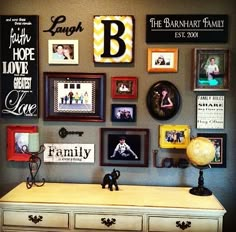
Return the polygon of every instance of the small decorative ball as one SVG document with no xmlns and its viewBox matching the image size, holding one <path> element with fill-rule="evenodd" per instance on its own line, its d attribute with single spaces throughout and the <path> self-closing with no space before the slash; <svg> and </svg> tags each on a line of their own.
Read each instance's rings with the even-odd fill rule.
<svg viewBox="0 0 236 232">
<path fill-rule="evenodd" d="M 202 166 L 207 165 L 214 159 L 215 155 L 215 149 L 214 145 L 208 138 L 202 137 L 195 137 L 197 138 L 192 139 L 188 145 L 186 150 L 187 156 L 192 164 L 198 166 Z"/>
</svg>

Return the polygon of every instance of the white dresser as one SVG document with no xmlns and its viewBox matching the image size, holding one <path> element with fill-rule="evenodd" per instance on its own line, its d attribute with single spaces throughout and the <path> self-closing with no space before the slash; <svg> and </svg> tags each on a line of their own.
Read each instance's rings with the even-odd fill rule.
<svg viewBox="0 0 236 232">
<path fill-rule="evenodd" d="M 102 189 L 101 185 L 97 184 L 83 184 L 47 183 L 41 187 L 34 186 L 30 189 L 26 189 L 26 183 L 22 183 L 15 188 L 0 199 L 0 231 L 5 232 L 21 232 L 51 231 L 55 232 L 68 231 L 148 231 L 174 232 L 176 231 L 213 232 L 222 232 L 223 215 L 227 212 L 214 195 L 201 197 L 193 195 L 189 193 L 189 188 L 181 187 L 165 187 L 143 186 L 119 185 L 120 191 L 111 191 L 107 189 Z"/>
</svg>

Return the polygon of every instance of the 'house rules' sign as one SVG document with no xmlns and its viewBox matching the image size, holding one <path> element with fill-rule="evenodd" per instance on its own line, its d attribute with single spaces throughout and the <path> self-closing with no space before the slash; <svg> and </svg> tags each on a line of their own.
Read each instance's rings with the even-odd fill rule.
<svg viewBox="0 0 236 232">
<path fill-rule="evenodd" d="M 146 15 L 146 43 L 153 43 L 160 42 L 164 43 L 169 42 L 195 42 L 193 43 L 202 42 L 216 43 L 223 42 L 227 42 L 228 38 L 228 15 Z"/>
</svg>

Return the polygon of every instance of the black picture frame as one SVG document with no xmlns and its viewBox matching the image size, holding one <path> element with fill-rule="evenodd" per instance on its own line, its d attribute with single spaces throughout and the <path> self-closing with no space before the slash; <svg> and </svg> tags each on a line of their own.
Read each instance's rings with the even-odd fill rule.
<svg viewBox="0 0 236 232">
<path fill-rule="evenodd" d="M 103 73 L 77 73 L 55 72 L 44 72 L 44 121 L 70 121 L 93 122 L 105 122 L 105 105 L 106 83 L 106 75 Z"/>
<path fill-rule="evenodd" d="M 197 133 L 197 137 L 205 137 L 212 141 L 214 145 L 216 150 L 215 157 L 213 160 L 212 162 L 211 160 L 210 166 L 214 168 L 226 168 L 226 148 L 227 138 L 227 134 L 223 133 Z"/>
<path fill-rule="evenodd" d="M 149 129 L 143 128 L 100 128 L 100 166 L 116 166 L 137 167 L 148 167 L 149 141 Z M 122 138 L 125 139 L 125 143 L 128 145 L 119 148 L 119 143 Z"/>
<path fill-rule="evenodd" d="M 158 120 L 167 120 L 175 116 L 179 110 L 181 102 L 181 97 L 179 92 L 175 85 L 168 81 L 158 81 L 152 85 L 148 91 L 146 98 L 146 102 L 148 110 L 152 117 Z M 164 93 L 163 91 L 167 92 L 168 96 L 164 99 L 162 107 L 162 97 Z M 169 98 L 172 103 L 172 106 L 165 104 L 165 102 L 169 104 L 169 100 L 164 100 Z"/>
<path fill-rule="evenodd" d="M 136 122 L 136 105 L 134 104 L 112 104 L 111 111 L 111 121 L 114 122 Z"/>
</svg>

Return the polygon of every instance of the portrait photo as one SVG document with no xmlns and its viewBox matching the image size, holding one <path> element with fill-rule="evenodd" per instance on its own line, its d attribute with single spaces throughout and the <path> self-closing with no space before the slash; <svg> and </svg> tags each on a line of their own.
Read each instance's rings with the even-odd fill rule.
<svg viewBox="0 0 236 232">
<path fill-rule="evenodd" d="M 112 77 L 111 84 L 111 92 L 112 98 L 121 99 L 133 99 L 137 98 L 137 77 L 133 77 L 129 76 L 130 77 Z"/>
<path fill-rule="evenodd" d="M 48 43 L 48 56 L 49 64 L 78 64 L 78 40 L 49 40 Z"/>
<path fill-rule="evenodd" d="M 30 155 L 28 151 L 29 141 L 29 135 L 30 133 L 34 133 L 38 131 L 38 127 L 34 125 L 25 126 L 17 125 L 11 125 L 7 126 L 7 160 L 10 161 L 15 161 L 24 162 L 24 161 L 28 162 L 29 160 Z"/>
<path fill-rule="evenodd" d="M 181 97 L 180 99 L 180 94 L 178 90 L 171 82 L 165 81 L 159 81 L 151 86 L 148 92 L 146 100 L 147 102 L 147 107 L 149 111 L 149 112 L 155 119 L 162 120 L 167 120 L 173 117 L 178 112 L 180 105 Z"/>
<path fill-rule="evenodd" d="M 15 153 L 25 153 L 26 151 L 26 145 L 28 148 L 29 133 L 15 133 Z"/>
<path fill-rule="evenodd" d="M 114 122 L 135 122 L 136 120 L 136 105 L 132 104 L 112 104 L 111 120 Z"/>
<path fill-rule="evenodd" d="M 226 166 L 226 148 L 227 138 L 227 134 L 223 133 L 198 133 L 197 136 L 200 137 L 205 137 L 209 139 L 213 144 L 215 148 L 215 156 L 212 161 L 211 160 L 210 166 L 214 168 L 225 168 Z"/>
<path fill-rule="evenodd" d="M 150 130 L 142 128 L 140 129 L 133 128 L 101 128 L 101 132 L 100 161 L 100 166 L 116 166 L 139 167 L 148 167 L 149 131 Z"/>
<path fill-rule="evenodd" d="M 148 48 L 148 72 L 177 72 L 178 58 L 178 49 L 176 48 Z"/>
<path fill-rule="evenodd" d="M 194 55 L 194 61 L 193 80 L 194 78 L 193 85 L 193 90 L 198 91 L 214 91 L 212 90 L 218 91 L 223 90 L 221 91 L 229 90 L 229 50 L 225 49 L 199 49 L 195 48 L 193 53 Z"/>
<path fill-rule="evenodd" d="M 190 127 L 187 125 L 176 125 L 164 124 L 159 126 L 159 135 L 160 133 L 159 140 L 159 144 L 161 148 L 167 148 L 182 149 L 186 148 L 190 141 Z"/>
</svg>

